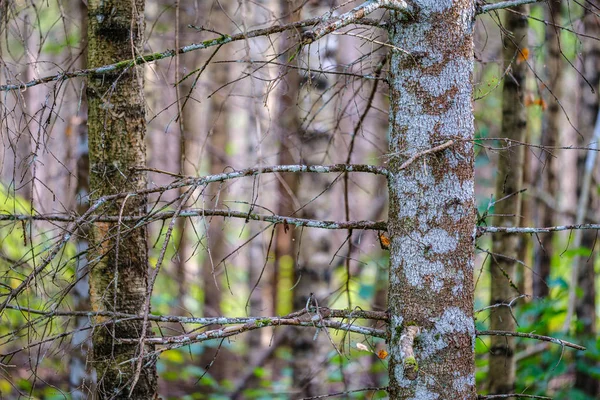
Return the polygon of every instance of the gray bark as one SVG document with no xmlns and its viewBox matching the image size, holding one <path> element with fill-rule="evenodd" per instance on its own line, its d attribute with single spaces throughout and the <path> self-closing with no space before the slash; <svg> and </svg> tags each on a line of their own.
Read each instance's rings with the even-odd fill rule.
<svg viewBox="0 0 600 400">
<path fill-rule="evenodd" d="M 448 2 L 430 0 L 413 2 L 408 19 L 393 14 L 390 30 L 391 43 L 397 48 L 392 51 L 390 85 L 390 177 L 389 181 L 390 280 L 388 303 L 390 318 L 389 394 L 391 399 L 475 399 L 473 293 L 474 234 L 475 230 L 473 144 L 474 131 L 472 102 L 473 36 L 474 3 L 467 0 Z M 411 326 L 418 326 L 421 332 L 414 350 L 415 358 L 404 357 L 401 347 L 402 337 Z M 417 159 L 405 169 L 400 169 L 403 162 L 418 153 L 450 141 L 454 140 L 453 146 Z"/>
</svg>

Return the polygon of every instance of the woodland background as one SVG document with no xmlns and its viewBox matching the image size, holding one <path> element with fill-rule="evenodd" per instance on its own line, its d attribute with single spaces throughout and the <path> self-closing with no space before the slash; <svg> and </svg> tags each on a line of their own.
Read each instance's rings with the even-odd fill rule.
<svg viewBox="0 0 600 400">
<path fill-rule="evenodd" d="M 300 30 L 244 40 L 159 61 L 144 66 L 147 131 L 148 188 L 169 185 L 181 175 L 198 176 L 280 164 L 332 164 L 353 162 L 385 166 L 388 160 L 387 32 L 379 28 L 352 25 L 305 48 L 297 48 L 294 39 Z M 303 177 L 281 172 L 213 183 L 187 200 L 187 208 L 238 211 L 243 218 L 195 215 L 178 219 L 170 242 L 164 245 L 170 219 L 155 220 L 148 223 L 149 253 L 153 266 L 165 250 L 163 266 L 152 293 L 153 315 L 204 316 L 285 315 L 300 308 L 312 292 L 320 304 L 339 309 L 387 310 L 388 255 L 383 232 L 363 229 L 324 230 L 251 220 L 250 213 L 341 221 L 386 220 L 388 187 L 382 177 L 343 173 Z M 498 161 L 517 148 L 524 148 L 523 192 L 518 193 L 520 226 L 553 226 L 575 224 L 585 208 L 585 223 L 598 223 L 599 167 L 593 165 L 589 202 L 580 202 L 586 156 L 598 146 L 592 136 L 596 115 L 586 120 L 586 106 L 597 101 L 599 65 L 585 65 L 586 56 L 600 54 L 600 10 L 596 2 L 551 1 L 529 6 L 527 41 L 511 62 L 525 67 L 526 83 L 521 88 L 527 124 L 526 144 L 501 139 L 503 82 L 514 79 L 511 69 L 504 69 L 504 20 L 512 11 L 491 12 L 477 19 L 475 42 L 476 189 L 479 225 L 490 224 L 494 217 Z M 0 302 L 39 263 L 43 252 L 61 235 L 68 218 L 84 213 L 88 205 L 87 107 L 84 78 L 72 78 L 15 91 L 0 91 Z M 261 329 L 228 339 L 202 342 L 163 352 L 157 363 L 162 398 L 288 398 L 304 392 L 293 371 L 310 371 L 323 393 L 344 391 L 347 398 L 384 398 L 387 381 L 386 341 L 337 331 L 321 332 L 311 353 L 305 354 L 294 327 Z M 521 235 L 511 285 L 517 291 L 509 308 L 519 331 L 547 335 L 583 344 L 588 350 L 579 354 L 545 342 L 516 340 L 517 391 L 563 399 L 590 399 L 599 397 L 600 341 L 597 337 L 597 231 L 567 231 Z M 85 310 L 88 299 L 86 279 L 76 279 L 85 261 L 86 233 L 83 227 L 25 294 L 0 313 L 0 398 L 86 398 L 95 378 L 89 368 L 89 318 L 51 314 L 53 310 Z M 87 5 L 80 0 L 50 1 L 2 1 L 0 28 L 0 85 L 13 84 L 85 67 Z M 212 38 L 322 15 L 333 8 L 342 13 L 357 4 L 312 0 L 293 6 L 284 0 L 146 1 L 144 54 L 162 51 Z M 493 235 L 482 235 L 477 242 L 475 307 L 477 330 L 489 328 L 491 275 Z M 477 386 L 485 389 L 488 380 L 490 339 L 482 336 L 476 341 Z M 167 190 L 150 195 L 148 209 L 174 212 L 182 192 Z M 201 328 L 161 322 L 160 329 L 173 334 Z M 574 263 L 580 264 L 576 291 L 572 275 Z M 14 307 L 48 311 L 37 315 Z M 374 390 L 348 393 L 368 386 Z M 318 263 L 318 272 L 305 266 Z M 14 220 L 16 215 L 38 216 Z M 383 12 L 371 18 L 385 20 Z"/>
</svg>

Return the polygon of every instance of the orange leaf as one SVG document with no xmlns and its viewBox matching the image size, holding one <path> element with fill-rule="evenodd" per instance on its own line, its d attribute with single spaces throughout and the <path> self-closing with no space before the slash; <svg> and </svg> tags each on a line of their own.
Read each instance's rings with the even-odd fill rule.
<svg viewBox="0 0 600 400">
<path fill-rule="evenodd" d="M 387 250 L 389 250 L 389 247 L 391 243 L 389 238 L 383 233 L 379 233 L 379 238 L 380 244 L 382 249 Z"/>
<path fill-rule="evenodd" d="M 517 56 L 517 64 L 519 64 L 522 62 L 527 60 L 529 56 L 529 49 L 527 48 L 522 48 L 519 52 Z"/>
<path fill-rule="evenodd" d="M 542 110 L 546 110 L 547 106 L 547 103 L 540 97 L 535 100 L 534 104 L 537 105 L 541 106 L 541 108 Z"/>
<path fill-rule="evenodd" d="M 382 359 L 382 360 L 386 358 L 388 356 L 388 352 L 386 350 L 382 349 L 383 350 L 379 350 L 379 352 L 377 354 L 378 358 Z"/>
</svg>

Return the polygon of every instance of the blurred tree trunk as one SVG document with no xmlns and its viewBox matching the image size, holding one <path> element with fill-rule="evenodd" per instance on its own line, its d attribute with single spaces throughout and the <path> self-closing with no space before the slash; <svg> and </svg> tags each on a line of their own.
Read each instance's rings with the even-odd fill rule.
<svg viewBox="0 0 600 400">
<path fill-rule="evenodd" d="M 210 166 L 210 174 L 222 173 L 228 165 L 226 161 L 226 152 L 229 136 L 229 104 L 231 100 L 228 96 L 229 90 L 225 86 L 230 80 L 229 63 L 222 63 L 209 66 L 207 72 L 211 83 L 209 87 L 211 92 L 218 90 L 209 99 L 209 114 L 208 149 L 206 153 Z M 227 248 L 226 243 L 225 226 L 220 218 L 207 218 L 206 245 L 207 252 L 201 267 L 201 282 L 204 297 L 203 308 L 203 316 L 208 317 L 214 317 L 222 315 L 221 303 L 222 299 L 223 281 L 215 269 L 221 260 L 225 257 Z M 232 1 L 224 0 L 212 2 L 212 8 L 208 6 L 210 17 L 209 23 L 211 28 L 218 32 L 223 33 L 231 32 L 231 22 L 228 14 L 231 9 Z M 209 347 L 202 355 L 200 363 L 202 367 L 210 366 L 208 373 L 219 382 L 226 377 L 228 372 L 233 373 L 226 360 L 227 356 L 220 351 L 218 359 L 213 362 L 215 356 L 216 348 Z M 223 201 L 227 193 L 222 184 L 216 183 L 210 189 L 206 203 L 206 208 L 223 208 Z M 223 46 L 216 57 L 217 60 L 229 60 L 231 46 Z"/>
<path fill-rule="evenodd" d="M 289 132 L 293 149 L 292 153 L 298 164 L 326 164 L 332 161 L 328 153 L 335 127 L 335 108 L 328 101 L 332 95 L 332 87 L 327 75 L 312 71 L 317 70 L 335 71 L 337 63 L 336 56 L 338 42 L 336 36 L 330 35 L 306 47 L 298 57 L 300 88 L 295 102 L 300 125 L 295 132 Z M 329 294 L 329 287 L 333 264 L 332 258 L 334 250 L 333 235 L 325 230 L 303 228 L 294 230 L 298 256 L 295 262 L 295 275 L 293 297 L 293 310 L 300 310 L 306 307 L 324 306 Z M 326 332 L 315 333 L 314 329 L 299 329 L 292 339 L 294 388 L 299 397 L 309 397 L 325 393 L 327 386 L 326 362 L 331 344 Z M 298 201 L 304 208 L 295 214 L 304 218 L 324 220 L 331 216 L 335 202 L 332 198 L 331 177 L 326 174 L 303 174 L 299 179 L 296 194 Z M 310 0 L 303 5 L 300 18 L 305 19 L 323 15 L 335 6 L 330 0 Z"/>
<path fill-rule="evenodd" d="M 548 108 L 544 115 L 544 124 L 541 143 L 542 146 L 555 147 L 559 141 L 561 130 L 561 119 L 563 111 L 558 102 L 562 100 L 563 62 L 563 56 L 561 52 L 560 29 L 557 27 L 561 25 L 561 0 L 553 0 L 547 2 L 546 19 L 555 25 L 546 25 L 546 59 L 547 75 L 546 79 L 553 93 L 548 93 L 546 101 Z M 558 191 L 559 190 L 556 161 L 559 150 L 552 149 L 548 152 L 542 151 L 541 160 L 543 164 L 541 168 L 540 195 L 551 200 L 551 204 L 538 200 L 539 207 L 541 211 L 541 226 L 554 226 L 556 221 L 554 217 L 557 213 L 557 208 L 559 204 Z M 547 283 L 551 272 L 551 262 L 553 254 L 553 233 L 540 235 L 540 245 L 539 254 L 536 258 L 536 273 L 534 277 L 533 296 L 537 298 L 547 297 L 549 293 L 549 287 Z"/>
<path fill-rule="evenodd" d="M 76 176 L 75 191 L 75 202 L 78 215 L 82 215 L 89 206 L 88 198 L 89 192 L 89 162 L 88 133 L 85 119 L 76 114 L 71 119 L 69 125 L 71 140 L 75 151 L 71 155 L 75 160 L 75 172 Z M 73 334 L 71 340 L 72 350 L 69 354 L 69 376 L 70 392 L 73 400 L 82 400 L 88 398 L 93 390 L 94 380 L 88 360 L 88 354 L 91 350 L 91 343 L 88 331 L 82 330 Z M 87 272 L 88 260 L 86 253 L 89 247 L 88 239 L 89 229 L 82 227 L 78 232 L 76 243 L 77 254 L 83 254 L 76 259 L 76 276 L 77 281 L 71 293 L 73 300 L 73 309 L 77 311 L 90 310 L 89 289 L 89 280 Z M 79 33 L 81 36 L 80 47 L 83 52 L 79 68 L 85 68 L 85 62 L 87 58 L 87 7 L 82 1 L 76 1 L 73 8 L 76 14 L 75 20 L 80 21 Z M 77 330 L 89 326 L 89 317 L 77 317 L 75 321 Z M 86 100 L 82 98 L 80 114 L 84 116 L 87 111 Z"/>
<path fill-rule="evenodd" d="M 515 7 L 517 13 L 507 12 L 504 26 L 506 30 L 503 49 L 504 69 L 511 68 L 504 80 L 502 95 L 502 131 L 500 136 L 510 141 L 523 142 L 526 136 L 527 116 L 524 100 L 526 84 L 527 62 L 523 56 L 527 50 L 527 6 Z M 519 234 L 493 234 L 491 272 L 491 305 L 498 305 L 491 309 L 490 322 L 490 329 L 497 330 L 514 331 L 516 326 L 512 311 L 507 305 L 519 294 L 515 284 L 515 260 L 519 256 L 520 242 Z M 495 226 L 517 227 L 520 223 L 520 196 L 515 194 L 522 188 L 523 146 L 510 147 L 498 156 L 498 172 L 496 178 L 496 201 L 512 194 L 512 196 L 494 204 Z M 515 383 L 514 338 L 491 336 L 489 363 L 489 394 L 505 394 L 513 392 Z"/>
<path fill-rule="evenodd" d="M 522 235 L 518 255 L 518 260 L 521 260 L 523 264 L 518 264 L 516 267 L 517 281 L 519 293 L 523 294 L 532 295 L 533 291 L 533 284 L 534 276 L 532 268 L 534 264 L 534 248 L 534 237 L 531 235 Z M 532 149 L 525 148 L 523 155 L 522 184 L 522 188 L 531 188 L 535 186 L 532 165 L 535 159 L 537 163 L 537 158 L 532 157 Z M 533 203 L 537 199 L 526 192 L 521 194 L 520 199 L 521 226 L 534 226 L 532 209 Z M 532 143 L 532 132 L 528 128 L 525 139 L 526 143 Z M 527 303 L 533 299 L 529 296 L 522 300 Z"/>
<path fill-rule="evenodd" d="M 105 195 L 140 190 L 146 188 L 146 173 L 139 169 L 145 167 L 145 135 L 146 131 L 143 68 L 137 66 L 117 73 L 89 77 L 87 91 L 91 202 Z M 121 233 L 117 243 L 117 224 L 105 222 L 92 225 L 89 258 L 94 260 L 89 277 L 92 312 L 113 311 L 139 315 L 144 312 L 148 286 L 148 254 L 145 228 L 139 228 L 126 234 Z M 92 363 L 97 372 L 97 395 L 99 399 L 118 398 L 155 399 L 157 390 L 156 361 L 152 358 L 145 359 L 138 377 L 136 372 L 137 358 L 155 350 L 153 345 L 119 344 L 114 338 L 139 338 L 143 328 L 141 321 L 125 321 L 114 325 L 107 317 L 95 317 L 93 322 L 99 326 L 94 330 Z M 88 67 L 94 67 L 130 58 L 141 53 L 144 33 L 144 1 L 89 0 L 88 5 Z M 146 214 L 146 196 L 129 196 L 99 209 L 100 213 L 133 216 Z M 146 335 L 151 336 L 149 324 Z"/>
<path fill-rule="evenodd" d="M 597 141 L 593 136 L 595 126 L 598 130 L 599 120 L 599 98 L 598 94 L 600 79 L 600 44 L 594 38 L 600 37 L 600 19 L 593 9 L 597 10 L 600 5 L 599 0 L 590 1 L 589 8 L 586 8 L 584 20 L 584 32 L 586 36 L 580 39 L 583 43 L 583 73 L 587 82 L 580 78 L 581 94 L 581 103 L 578 114 L 578 126 L 583 139 L 582 145 L 589 146 L 592 141 Z M 595 343 L 597 334 L 596 319 L 596 277 L 594 266 L 596 258 L 593 253 L 593 249 L 597 247 L 598 232 L 586 230 L 582 232 L 581 246 L 590 250 L 593 254 L 578 257 L 578 274 L 577 285 L 583 295 L 577 296 L 575 307 L 577 318 L 577 325 L 576 334 L 579 339 Z M 577 365 L 575 387 L 585 393 L 592 398 L 598 398 L 600 394 L 600 385 L 597 378 L 589 370 L 598 367 L 598 361 L 586 353 L 576 354 L 579 361 Z M 586 164 L 587 152 L 580 152 L 578 159 L 578 188 L 581 192 L 583 178 L 586 174 Z M 591 190 L 589 199 L 586 205 L 588 215 L 598 215 L 598 197 L 595 190 Z M 593 165 L 591 171 L 598 170 Z"/>
<path fill-rule="evenodd" d="M 474 176 L 472 82 L 473 60 L 473 1 L 458 0 L 451 2 L 421 2 L 409 19 L 393 13 L 390 23 L 390 43 L 403 51 L 393 51 L 390 64 L 390 136 L 389 189 L 390 203 L 388 226 L 391 241 L 390 254 L 390 274 L 388 303 L 390 315 L 389 333 L 389 399 L 427 398 L 432 399 L 476 399 L 474 361 L 475 330 L 473 316 L 474 216 Z M 419 158 L 403 168 L 409 158 L 441 145 L 450 146 Z M 408 350 L 414 350 L 415 357 L 407 357 Z M 419 341 L 410 341 L 420 332 Z"/>
</svg>

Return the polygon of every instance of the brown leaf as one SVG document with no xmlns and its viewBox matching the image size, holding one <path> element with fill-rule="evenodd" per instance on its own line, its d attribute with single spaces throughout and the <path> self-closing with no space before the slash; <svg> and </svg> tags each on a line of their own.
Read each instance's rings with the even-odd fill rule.
<svg viewBox="0 0 600 400">
<path fill-rule="evenodd" d="M 389 247 L 391 243 L 389 237 L 388 237 L 383 233 L 380 232 L 379 234 L 379 238 L 380 244 L 382 249 L 387 250 L 389 250 Z"/>
</svg>

